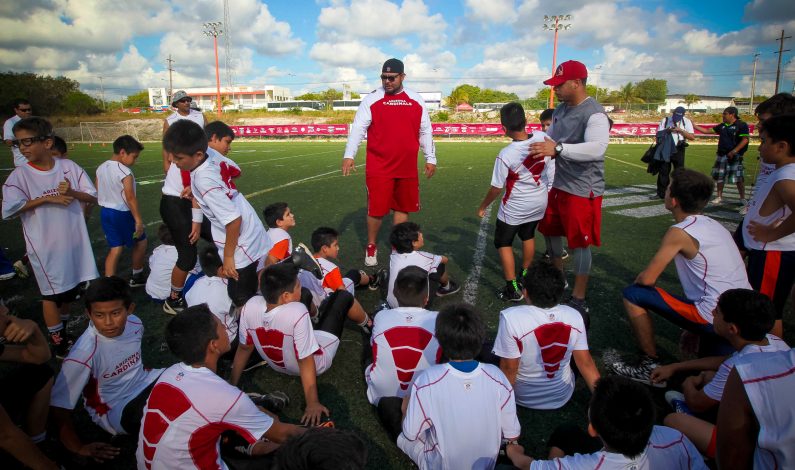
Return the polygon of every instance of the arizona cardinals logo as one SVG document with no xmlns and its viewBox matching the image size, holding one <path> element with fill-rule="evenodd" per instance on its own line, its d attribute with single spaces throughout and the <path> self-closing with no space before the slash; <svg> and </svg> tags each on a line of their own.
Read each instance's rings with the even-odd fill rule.
<svg viewBox="0 0 795 470">
<path fill-rule="evenodd" d="M 555 73 L 556 76 L 562 76 L 563 74 L 563 69 L 562 64 L 558 66 Z"/>
</svg>

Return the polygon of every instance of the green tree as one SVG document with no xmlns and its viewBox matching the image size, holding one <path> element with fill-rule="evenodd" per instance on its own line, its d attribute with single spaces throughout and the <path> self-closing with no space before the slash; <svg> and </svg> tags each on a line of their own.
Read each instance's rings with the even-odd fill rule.
<svg viewBox="0 0 795 470">
<path fill-rule="evenodd" d="M 458 105 L 463 103 L 467 103 L 471 100 L 469 93 L 463 88 L 460 86 L 452 90 L 450 94 L 446 99 L 446 105 L 450 108 L 454 108 Z"/>
<path fill-rule="evenodd" d="M 13 111 L 10 104 L 15 98 L 24 98 L 30 101 L 36 115 L 45 116 L 62 113 L 64 99 L 71 93 L 79 91 L 79 83 L 65 77 L 42 76 L 31 73 L 21 73 L 8 72 L 0 74 L 0 105 L 5 106 L 5 112 L 0 114 L 11 115 Z"/>
<path fill-rule="evenodd" d="M 641 103 L 644 101 L 637 95 L 637 90 L 634 84 L 629 82 L 620 88 L 618 95 L 619 101 L 625 105 L 625 108 L 634 103 Z"/>
<path fill-rule="evenodd" d="M 667 94 L 667 81 L 663 79 L 645 79 L 634 84 L 635 96 L 647 103 L 664 102 Z"/>
<path fill-rule="evenodd" d="M 122 105 L 127 108 L 140 108 L 149 106 L 149 95 L 147 90 L 142 90 L 128 96 L 122 101 Z"/>
<path fill-rule="evenodd" d="M 502 103 L 516 101 L 520 98 L 514 93 L 507 92 L 486 88 L 482 89 L 478 96 L 477 102 L 484 103 Z"/>
<path fill-rule="evenodd" d="M 62 114 L 75 115 L 89 115 L 101 113 L 103 111 L 101 103 L 96 99 L 78 90 L 68 93 L 61 102 L 61 107 L 60 111 Z"/>
<path fill-rule="evenodd" d="M 697 103 L 701 101 L 700 97 L 698 95 L 694 94 L 690 93 L 692 94 L 686 94 L 680 102 L 686 104 L 688 111 L 692 105 Z"/>
</svg>

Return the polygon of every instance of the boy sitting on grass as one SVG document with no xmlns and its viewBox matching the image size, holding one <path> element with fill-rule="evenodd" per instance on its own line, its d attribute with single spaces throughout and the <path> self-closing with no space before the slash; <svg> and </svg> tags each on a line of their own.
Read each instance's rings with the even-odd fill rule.
<svg viewBox="0 0 795 470">
<path fill-rule="evenodd" d="M 284 260 L 290 257 L 293 250 L 293 246 L 292 239 L 288 232 L 291 229 L 296 225 L 295 215 L 291 212 L 290 208 L 286 202 L 277 202 L 267 206 L 263 210 L 263 217 L 268 228 L 267 232 L 272 244 L 272 248 L 268 253 L 268 264 L 273 264 Z"/>
<path fill-rule="evenodd" d="M 160 224 L 157 231 L 157 235 L 161 244 L 156 247 L 152 252 L 149 258 L 149 274 L 146 281 L 145 290 L 149 297 L 156 302 L 162 302 L 169 298 L 171 291 L 171 282 L 172 274 L 179 257 L 178 250 L 173 239 L 171 232 L 166 224 Z M 201 273 L 200 263 L 197 261 L 193 268 L 188 272 L 188 276 L 183 289 L 189 289 Z M 174 314 L 167 310 L 163 310 L 167 313 Z"/>
</svg>

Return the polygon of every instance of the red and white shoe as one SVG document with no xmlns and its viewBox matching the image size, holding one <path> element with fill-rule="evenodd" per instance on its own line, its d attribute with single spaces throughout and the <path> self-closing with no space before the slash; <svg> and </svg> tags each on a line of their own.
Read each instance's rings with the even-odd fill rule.
<svg viewBox="0 0 795 470">
<path fill-rule="evenodd" d="M 371 243 L 366 246 L 365 253 L 365 258 L 364 265 L 372 267 L 378 264 L 377 256 L 378 252 L 376 244 Z"/>
</svg>

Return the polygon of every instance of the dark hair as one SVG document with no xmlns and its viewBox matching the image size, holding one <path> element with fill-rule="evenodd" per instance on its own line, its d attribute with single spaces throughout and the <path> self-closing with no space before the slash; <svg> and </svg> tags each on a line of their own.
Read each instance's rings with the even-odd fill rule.
<svg viewBox="0 0 795 470">
<path fill-rule="evenodd" d="M 748 289 L 730 289 L 722 293 L 718 300 L 717 306 L 723 316 L 724 322 L 736 324 L 740 337 L 748 341 L 761 341 L 773 327 L 776 314 L 774 304 L 767 296 L 759 292 Z"/>
<path fill-rule="evenodd" d="M 52 137 L 53 143 L 51 149 L 57 151 L 61 155 L 65 155 L 68 151 L 67 144 L 65 140 L 59 136 L 55 135 Z"/>
<path fill-rule="evenodd" d="M 542 121 L 551 120 L 554 112 L 554 108 L 549 108 L 542 111 L 542 112 L 539 116 L 539 121 Z"/>
<path fill-rule="evenodd" d="M 160 224 L 158 227 L 157 235 L 162 244 L 167 245 L 174 245 L 173 237 L 170 230 L 166 224 Z"/>
<path fill-rule="evenodd" d="M 32 104 L 26 99 L 22 98 L 17 98 L 12 101 L 12 105 L 14 109 L 18 109 L 20 105 L 28 105 Z"/>
<path fill-rule="evenodd" d="M 757 105 L 754 112 L 758 116 L 762 114 L 770 114 L 773 116 L 784 114 L 795 114 L 795 96 L 789 93 L 778 93 Z"/>
<path fill-rule="evenodd" d="M 703 174 L 693 170 L 682 168 L 677 168 L 671 175 L 670 192 L 670 196 L 677 199 L 679 205 L 684 212 L 688 214 L 696 214 L 702 211 L 711 197 L 713 189 L 714 183 L 710 178 Z"/>
<path fill-rule="evenodd" d="M 175 122 L 169 126 L 163 136 L 162 144 L 165 151 L 171 153 L 178 154 L 193 155 L 198 151 L 206 152 L 208 145 L 208 141 L 203 129 L 199 125 L 192 121 L 186 119 L 182 119 Z"/>
<path fill-rule="evenodd" d="M 424 307 L 428 297 L 429 287 L 428 272 L 417 266 L 407 266 L 399 271 L 395 280 L 393 293 L 398 302 L 401 307 Z"/>
<path fill-rule="evenodd" d="M 527 122 L 523 107 L 518 102 L 511 102 L 504 105 L 500 110 L 501 125 L 505 127 L 507 131 L 512 132 L 524 131 Z"/>
<path fill-rule="evenodd" d="M 207 347 L 210 341 L 218 339 L 216 323 L 218 321 L 207 305 L 203 303 L 188 308 L 179 313 L 170 320 L 166 326 L 165 338 L 171 352 L 182 362 L 189 365 L 203 362 L 206 356 Z"/>
<path fill-rule="evenodd" d="M 298 277 L 298 269 L 293 263 L 279 263 L 266 267 L 262 272 L 260 280 L 260 290 L 267 303 L 272 304 L 277 304 L 280 296 L 285 292 L 290 292 L 295 288 Z"/>
<path fill-rule="evenodd" d="M 642 453 L 647 446 L 655 421 L 655 411 L 651 396 L 644 386 L 629 379 L 618 376 L 603 376 L 597 382 L 589 405 L 589 419 L 594 429 L 610 449 L 629 457 L 634 457 Z"/>
<path fill-rule="evenodd" d="M 133 137 L 129 135 L 122 135 L 116 139 L 113 143 L 113 154 L 119 154 L 123 150 L 127 153 L 139 153 L 145 148 L 142 144 Z"/>
<path fill-rule="evenodd" d="M 319 227 L 312 232 L 311 237 L 311 244 L 314 252 L 319 252 L 323 246 L 331 246 L 333 242 L 339 238 L 339 233 L 335 229 L 328 227 Z"/>
<path fill-rule="evenodd" d="M 335 428 L 325 428 L 315 427 L 302 434 L 292 437 L 285 442 L 274 455 L 273 470 L 359 470 L 364 469 L 367 462 L 367 448 L 363 440 L 352 431 Z"/>
<path fill-rule="evenodd" d="M 486 333 L 484 324 L 473 305 L 464 303 L 444 306 L 437 315 L 435 327 L 435 335 L 446 357 L 452 360 L 472 360 L 481 352 Z"/>
<path fill-rule="evenodd" d="M 542 308 L 550 308 L 559 304 L 564 292 L 565 286 L 565 280 L 563 272 L 559 269 L 549 260 L 542 259 L 532 263 L 522 279 L 522 283 L 532 304 L 532 305 Z"/>
<path fill-rule="evenodd" d="M 263 215 L 266 225 L 271 228 L 277 228 L 277 221 L 282 220 L 286 211 L 289 207 L 286 202 L 277 202 L 269 205 L 263 209 Z"/>
<path fill-rule="evenodd" d="M 795 156 L 795 114 L 786 114 L 782 115 L 776 115 L 764 121 L 761 125 L 761 130 L 772 143 L 777 142 L 786 142 L 789 147 L 789 155 Z"/>
<path fill-rule="evenodd" d="M 214 136 L 219 140 L 225 137 L 229 137 L 234 141 L 235 135 L 233 129 L 225 123 L 221 121 L 214 121 L 207 124 L 204 129 L 207 139 L 210 140 Z"/>
<path fill-rule="evenodd" d="M 48 120 L 37 116 L 24 118 L 16 122 L 13 127 L 12 131 L 15 135 L 18 131 L 23 130 L 30 132 L 39 137 L 52 137 L 53 133 L 52 126 Z"/>
<path fill-rule="evenodd" d="M 129 308 L 132 303 L 132 297 L 128 283 L 122 279 L 116 276 L 101 277 L 92 281 L 86 290 L 84 296 L 85 307 L 90 313 L 92 304 L 98 302 L 104 302 L 117 300 L 121 300 L 126 308 Z"/>
<path fill-rule="evenodd" d="M 584 77 L 579 79 L 584 87 L 587 85 L 587 81 L 588 81 L 587 77 Z"/>
<path fill-rule="evenodd" d="M 723 112 L 731 114 L 735 116 L 735 117 L 739 117 L 739 113 L 737 108 L 733 106 L 728 106 L 730 107 L 725 108 Z"/>
<path fill-rule="evenodd" d="M 389 240 L 391 245 L 397 252 L 402 254 L 406 253 L 410 253 L 414 251 L 413 242 L 418 241 L 421 230 L 419 225 L 411 221 L 407 221 L 394 226 L 390 234 Z"/>
<path fill-rule="evenodd" d="M 217 248 L 214 246 L 207 246 L 199 252 L 199 262 L 202 270 L 206 276 L 211 277 L 217 276 L 217 271 L 223 264 Z"/>
</svg>

